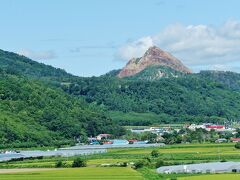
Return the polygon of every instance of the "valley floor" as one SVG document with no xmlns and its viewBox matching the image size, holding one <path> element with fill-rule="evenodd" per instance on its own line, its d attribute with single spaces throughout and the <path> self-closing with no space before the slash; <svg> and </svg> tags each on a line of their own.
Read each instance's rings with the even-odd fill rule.
<svg viewBox="0 0 240 180">
<path fill-rule="evenodd" d="M 44 180 L 51 179 L 53 180 L 58 179 L 65 180 L 90 179 L 148 179 L 176 179 L 187 180 L 210 179 L 208 180 L 217 179 L 226 179 L 231 180 L 240 179 L 240 174 L 195 174 L 157 174 L 155 165 L 154 164 L 159 159 L 163 160 L 165 163 L 174 164 L 199 163 L 204 162 L 235 161 L 240 161 L 240 150 L 234 148 L 234 143 L 226 143 L 218 144 L 214 143 L 210 144 L 186 144 L 172 145 L 164 147 L 133 148 L 109 149 L 107 153 L 101 154 L 88 155 L 83 157 L 87 160 L 87 168 L 70 168 L 75 157 L 45 157 L 42 159 L 30 159 L 21 161 L 3 162 L 0 163 L 0 180 L 23 180 L 27 179 L 32 180 Z M 135 170 L 130 167 L 131 165 L 127 167 L 100 167 L 101 165 L 106 164 L 114 165 L 114 164 L 122 162 L 132 163 L 143 159 L 147 157 L 152 159 L 152 165 Z M 58 160 L 63 161 L 67 168 L 62 168 L 56 169 L 55 165 Z M 156 150 L 161 154 L 157 158 L 151 157 L 151 151 Z"/>
</svg>

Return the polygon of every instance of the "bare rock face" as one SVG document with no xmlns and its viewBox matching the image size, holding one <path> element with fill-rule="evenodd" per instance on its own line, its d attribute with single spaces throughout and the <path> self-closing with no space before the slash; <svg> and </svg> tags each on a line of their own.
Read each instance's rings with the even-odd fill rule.
<svg viewBox="0 0 240 180">
<path fill-rule="evenodd" d="M 169 53 L 164 51 L 159 48 L 155 46 L 151 47 L 150 47 L 141 58 L 134 58 L 130 60 L 127 64 L 120 72 L 117 76 L 120 78 L 131 76 L 133 76 L 138 73 L 145 69 L 146 67 L 156 65 L 166 66 L 181 72 L 186 73 L 192 73 L 192 71 L 182 64 L 181 61 L 176 58 Z"/>
</svg>

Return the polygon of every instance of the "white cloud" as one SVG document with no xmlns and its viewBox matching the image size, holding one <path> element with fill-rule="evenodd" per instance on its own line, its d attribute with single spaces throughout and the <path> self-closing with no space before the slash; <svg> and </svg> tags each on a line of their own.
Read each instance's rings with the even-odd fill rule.
<svg viewBox="0 0 240 180">
<path fill-rule="evenodd" d="M 34 60 L 41 60 L 52 59 L 56 58 L 56 56 L 55 52 L 50 50 L 46 51 L 38 51 L 38 52 L 28 49 L 23 49 L 17 52 L 20 56 L 21 55 L 25 56 Z"/>
<path fill-rule="evenodd" d="M 118 53 L 120 58 L 124 60 L 128 60 L 133 57 L 137 57 L 142 56 L 146 49 L 153 45 L 156 45 L 164 50 L 168 51 L 181 60 L 187 65 L 194 69 L 194 66 L 205 66 L 222 65 L 232 63 L 240 63 L 240 22 L 233 20 L 229 20 L 220 26 L 196 25 L 192 25 L 174 24 L 170 25 L 161 31 L 157 34 L 145 37 L 140 39 L 133 42 L 128 43 L 119 49 Z M 141 42 L 140 44 L 137 42 Z"/>
<path fill-rule="evenodd" d="M 150 47 L 154 45 L 152 37 L 148 36 L 146 37 L 140 38 L 140 39 L 129 43 L 124 46 L 123 46 L 118 49 L 117 56 L 122 59 L 127 60 L 128 60 L 134 57 L 140 57 L 143 53 L 144 52 Z"/>
</svg>

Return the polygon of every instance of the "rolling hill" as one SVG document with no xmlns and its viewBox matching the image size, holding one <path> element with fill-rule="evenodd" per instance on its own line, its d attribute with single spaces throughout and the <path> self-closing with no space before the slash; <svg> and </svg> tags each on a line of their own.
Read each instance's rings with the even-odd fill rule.
<svg viewBox="0 0 240 180">
<path fill-rule="evenodd" d="M 72 84 L 66 88 L 66 92 L 76 95 L 83 96 L 90 103 L 95 103 L 109 110 L 111 116 L 114 120 L 122 125 L 150 125 L 154 123 L 189 122 L 221 122 L 240 119 L 240 77 L 239 73 L 214 71 L 203 71 L 199 73 L 191 73 L 191 70 L 182 64 L 181 61 L 170 54 L 156 47 L 151 47 L 146 52 L 143 57 L 131 59 L 123 69 L 112 71 L 103 76 L 95 78 L 86 78 Z"/>
<path fill-rule="evenodd" d="M 94 105 L 86 103 L 84 99 L 69 95 L 59 88 L 56 88 L 40 81 L 17 74 L 12 74 L 0 69 L 0 144 L 0 148 L 7 147 L 19 147 L 48 146 L 70 144 L 75 143 L 77 139 L 84 141 L 89 136 L 94 136 L 100 133 L 111 133 L 117 135 L 121 134 L 121 127 L 113 123 L 113 122 L 106 113 Z"/>
<path fill-rule="evenodd" d="M 55 77 L 57 79 L 73 77 L 74 76 L 70 74 L 61 69 L 57 68 L 34 61 L 24 56 L 19 55 L 15 53 L 4 51 L 0 49 L 0 68 L 5 71 L 10 73 L 19 74 L 23 74 L 29 77 L 42 78 L 46 78 L 44 79 L 51 78 L 52 81 Z"/>
<path fill-rule="evenodd" d="M 158 62 L 157 64 L 150 63 L 139 72 L 133 75 L 119 78 L 119 73 L 123 70 L 115 70 L 99 77 L 92 77 L 86 78 L 74 76 L 62 70 L 33 61 L 25 57 L 12 53 L 4 51 L 0 51 L 0 67 L 1 71 L 0 82 L 0 107 L 2 112 L 0 116 L 2 144 L 10 144 L 14 142 L 20 145 L 24 143 L 39 145 L 54 144 L 62 144 L 73 140 L 80 137 L 84 138 L 88 135 L 95 135 L 102 132 L 113 133 L 117 135 L 124 133 L 118 125 L 149 125 L 162 123 L 207 122 L 217 122 L 222 123 L 226 121 L 240 119 L 240 74 L 231 72 L 205 71 L 198 73 L 190 73 L 189 69 L 177 61 L 177 65 L 172 66 L 168 66 L 158 63 L 162 61 L 161 57 L 152 56 L 147 53 L 147 57 L 154 57 Z M 179 71 L 178 66 L 189 71 Z"/>
</svg>

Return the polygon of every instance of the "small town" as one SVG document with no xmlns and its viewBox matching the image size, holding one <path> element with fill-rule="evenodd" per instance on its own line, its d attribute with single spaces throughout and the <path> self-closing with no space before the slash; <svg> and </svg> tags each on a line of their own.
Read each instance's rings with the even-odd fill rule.
<svg viewBox="0 0 240 180">
<path fill-rule="evenodd" d="M 240 142 L 240 130 L 238 129 L 223 125 L 217 125 L 210 123 L 204 123 L 198 125 L 194 124 L 188 125 L 183 125 L 182 128 L 175 128 L 170 125 L 165 125 L 165 127 L 137 127 L 126 129 L 131 132 L 129 135 L 128 139 L 114 139 L 114 136 L 110 134 L 100 134 L 95 137 L 89 137 L 87 144 L 92 145 L 103 145 L 108 144 L 117 145 L 138 144 L 161 143 L 171 144 L 167 141 L 173 134 L 176 138 L 176 135 L 180 135 L 183 137 L 196 131 L 200 131 L 203 133 L 202 136 L 206 136 L 205 138 L 204 141 L 219 143 L 234 142 Z M 207 138 L 207 134 L 214 134 L 214 137 L 210 138 Z M 184 138 L 182 138 L 182 141 L 176 143 L 191 143 L 183 140 Z M 205 137 L 198 138 L 199 142 L 203 142 L 200 139 Z"/>
</svg>

